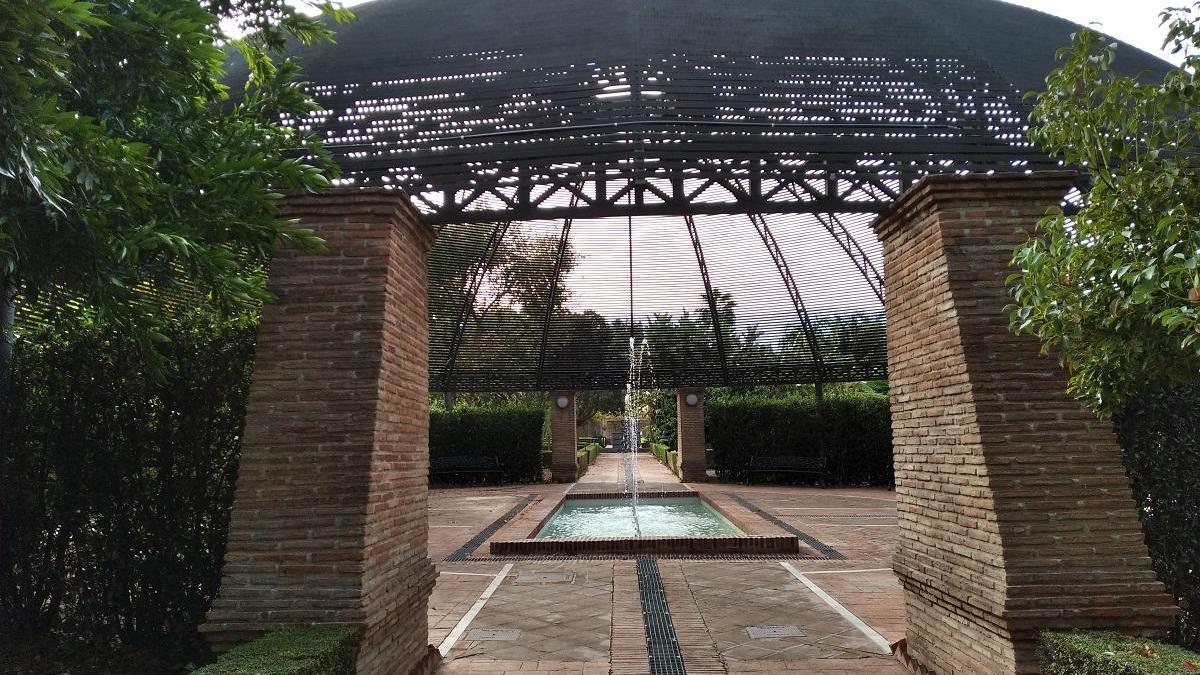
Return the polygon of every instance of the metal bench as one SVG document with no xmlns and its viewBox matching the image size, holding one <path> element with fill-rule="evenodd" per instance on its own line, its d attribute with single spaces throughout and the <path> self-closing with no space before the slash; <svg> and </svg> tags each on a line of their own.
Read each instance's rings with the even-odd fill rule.
<svg viewBox="0 0 1200 675">
<path fill-rule="evenodd" d="M 753 473 L 782 473 L 813 474 L 818 476 L 820 485 L 827 484 L 827 462 L 825 457 L 819 456 L 762 456 L 756 455 L 751 457 L 744 467 L 744 480 L 746 485 L 751 485 Z"/>
<path fill-rule="evenodd" d="M 431 457 L 430 462 L 429 474 L 431 478 L 435 476 L 477 474 L 482 475 L 495 475 L 498 485 L 504 485 L 504 473 L 502 465 L 497 456 L 465 456 Z"/>
</svg>

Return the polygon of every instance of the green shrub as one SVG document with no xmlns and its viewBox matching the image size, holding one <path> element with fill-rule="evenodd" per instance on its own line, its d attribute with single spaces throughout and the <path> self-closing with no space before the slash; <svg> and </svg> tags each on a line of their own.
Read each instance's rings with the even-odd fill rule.
<svg viewBox="0 0 1200 675">
<path fill-rule="evenodd" d="M 222 655 L 217 662 L 195 671 L 193 675 L 353 675 L 355 671 L 360 631 L 352 626 L 316 626 L 305 628 L 283 629 L 270 632 L 248 643 L 239 646 Z"/>
<path fill-rule="evenodd" d="M 1200 655 L 1182 648 L 1139 638 L 1111 633 L 1072 632 L 1068 633 L 1044 633 L 1039 641 L 1038 650 L 1043 675 L 1171 675 L 1196 672 L 1200 667 Z"/>
<path fill-rule="evenodd" d="M 586 470 L 595 460 L 599 453 L 600 447 L 597 443 L 591 443 L 578 450 L 576 455 L 577 459 L 577 467 L 578 471 L 577 475 L 581 476 Z"/>
<path fill-rule="evenodd" d="M 1148 388 L 1127 401 L 1114 420 L 1142 523 L 1153 567 L 1183 608 L 1179 623 L 1178 642 L 1200 650 L 1200 412 L 1200 385 L 1173 386 L 1160 384 Z"/>
<path fill-rule="evenodd" d="M 720 478 L 728 480 L 741 479 L 744 465 L 752 455 L 783 456 L 824 456 L 828 459 L 829 478 L 834 484 L 853 485 L 889 485 L 893 482 L 890 413 L 887 397 L 871 392 L 846 390 L 830 393 L 820 402 L 808 395 L 769 397 L 758 394 L 730 394 L 708 399 L 705 409 L 706 439 L 713 450 L 712 463 Z"/>
<path fill-rule="evenodd" d="M 677 475 L 680 473 L 679 462 L 679 452 L 675 450 L 671 450 L 667 452 L 666 459 L 666 465 L 671 471 Z"/>
<path fill-rule="evenodd" d="M 54 328 L 27 328 L 16 342 L 12 394 L 0 404 L 0 627 L 45 634 L 55 630 L 96 644 L 206 651 L 196 629 L 217 590 L 226 542 L 255 337 L 255 316 L 222 321 L 197 310 L 171 321 L 158 376 L 152 374 L 138 345 L 125 333 L 77 317 L 61 319 Z"/>
<path fill-rule="evenodd" d="M 497 456 L 503 467 L 506 480 L 510 482 L 540 482 L 542 478 L 542 432 L 546 411 L 517 404 L 505 404 L 489 407 L 458 405 L 451 411 L 431 410 L 429 444 L 431 457 L 471 456 Z"/>
<path fill-rule="evenodd" d="M 542 451 L 541 456 L 542 468 L 550 468 L 552 465 L 552 458 L 553 456 L 551 451 Z"/>
<path fill-rule="evenodd" d="M 654 457 L 664 464 L 667 464 L 667 454 L 669 450 L 668 445 L 657 442 L 652 442 L 648 444 L 649 450 Z"/>
</svg>

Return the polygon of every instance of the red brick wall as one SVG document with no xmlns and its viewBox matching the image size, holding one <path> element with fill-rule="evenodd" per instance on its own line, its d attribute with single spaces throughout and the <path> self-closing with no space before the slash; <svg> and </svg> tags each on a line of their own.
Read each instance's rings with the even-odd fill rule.
<svg viewBox="0 0 1200 675">
<path fill-rule="evenodd" d="M 575 392 L 566 390 L 551 391 L 551 468 L 553 480 L 557 482 L 572 482 L 576 480 L 578 468 L 576 459 L 577 441 Z M 557 404 L 559 397 L 566 397 L 569 402 L 565 408 L 560 408 Z"/>
<path fill-rule="evenodd" d="M 319 623 L 350 623 L 364 626 L 359 673 L 409 673 L 427 654 L 426 604 L 436 574 L 427 555 L 427 481 L 428 459 L 426 257 L 433 235 L 402 194 L 380 191 L 355 191 L 288 198 L 283 215 L 296 218 L 327 241 L 328 251 L 313 256 L 281 249 L 273 261 L 269 286 L 278 299 L 263 308 L 222 586 L 203 628 L 216 648 L 223 648 L 275 627 Z"/>
<path fill-rule="evenodd" d="M 681 481 L 686 482 L 702 482 L 707 480 L 705 453 L 704 408 L 704 388 L 679 388 L 677 392 L 677 447 L 679 454 Z M 695 406 L 689 406 L 686 401 L 687 394 L 696 394 L 699 400 Z"/>
<path fill-rule="evenodd" d="M 1030 175 L 929 177 L 907 193 L 874 226 L 884 245 L 887 286 L 888 345 L 900 539 L 894 567 L 906 591 L 907 637 L 910 654 L 937 673 L 1037 673 L 1032 647 L 1037 631 L 1048 628 L 1106 628 L 1151 635 L 1163 634 L 1176 610 L 1152 571 L 1113 430 L 1065 393 L 1066 375 L 1053 359 L 1042 356 L 1036 338 L 1014 336 L 1007 328 L 1005 280 L 1014 247 L 1070 186 L 1071 174 L 1043 173 Z"/>
</svg>

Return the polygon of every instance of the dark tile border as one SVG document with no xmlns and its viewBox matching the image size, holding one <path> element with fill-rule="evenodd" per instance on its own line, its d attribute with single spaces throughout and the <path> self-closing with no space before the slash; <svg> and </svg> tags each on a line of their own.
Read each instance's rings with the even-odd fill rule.
<svg viewBox="0 0 1200 675">
<path fill-rule="evenodd" d="M 452 562 L 461 562 L 470 560 L 472 554 L 488 539 L 537 498 L 538 494 L 531 493 L 505 513 L 476 534 L 458 549 L 445 557 L 443 561 Z"/>
<path fill-rule="evenodd" d="M 818 539 L 802 531 L 763 509 L 736 492 L 726 492 L 726 494 L 751 511 L 793 535 L 811 547 L 824 557 L 821 559 L 834 560 L 847 560 L 846 556 L 837 550 Z"/>
</svg>

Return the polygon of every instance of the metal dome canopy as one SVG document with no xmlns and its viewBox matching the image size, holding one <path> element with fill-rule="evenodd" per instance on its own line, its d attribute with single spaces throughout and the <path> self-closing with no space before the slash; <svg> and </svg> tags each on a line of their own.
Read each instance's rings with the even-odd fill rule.
<svg viewBox="0 0 1200 675">
<path fill-rule="evenodd" d="M 1058 166 L 1025 140 L 1026 107 L 1019 92 L 1039 88 L 1074 24 L 994 0 L 475 0 L 377 0 L 354 8 L 359 19 L 338 29 L 337 44 L 297 50 L 323 113 L 284 121 L 318 130 L 344 170 L 341 185 L 402 188 L 441 231 L 430 260 L 431 389 L 443 390 L 621 387 L 629 375 L 629 336 L 640 340 L 647 386 L 820 382 L 884 377 L 881 252 L 868 226 L 872 217 L 923 175 L 936 172 L 1027 171 Z M 1121 62 L 1126 71 L 1161 70 L 1162 61 L 1126 47 Z"/>
</svg>

